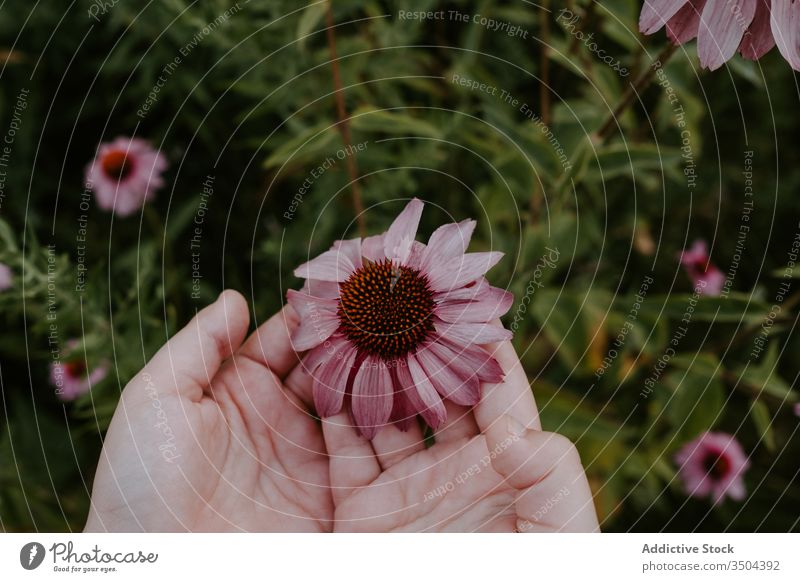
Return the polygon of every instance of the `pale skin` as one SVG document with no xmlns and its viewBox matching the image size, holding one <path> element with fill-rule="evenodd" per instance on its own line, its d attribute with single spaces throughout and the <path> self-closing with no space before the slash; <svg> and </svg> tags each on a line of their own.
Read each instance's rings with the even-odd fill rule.
<svg viewBox="0 0 800 582">
<path fill-rule="evenodd" d="M 86 531 L 493 531 L 504 532 L 597 531 L 599 527 L 588 483 L 576 449 L 565 437 L 542 431 L 532 392 L 511 344 L 488 346 L 505 370 L 505 382 L 484 386 L 482 401 L 471 410 L 447 403 L 448 420 L 435 434 L 435 445 L 426 448 L 418 425 L 403 433 L 394 426 L 383 427 L 371 442 L 359 435 L 345 411 L 320 423 L 312 415 L 311 380 L 289 340 L 298 316 L 287 306 L 246 339 L 250 313 L 242 295 L 227 290 L 169 341 L 126 387 L 107 434 L 95 479 Z"/>
</svg>

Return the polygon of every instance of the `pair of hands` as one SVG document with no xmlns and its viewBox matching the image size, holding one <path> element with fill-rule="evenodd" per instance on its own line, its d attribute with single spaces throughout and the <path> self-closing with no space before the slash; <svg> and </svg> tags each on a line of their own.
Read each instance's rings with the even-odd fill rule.
<svg viewBox="0 0 800 582">
<path fill-rule="evenodd" d="M 502 384 L 485 385 L 482 401 L 472 409 L 447 403 L 448 420 L 435 435 L 435 444 L 427 449 L 418 425 L 403 433 L 393 426 L 384 427 L 371 442 L 358 435 L 346 412 L 319 422 L 312 417 L 311 379 L 291 345 L 290 335 L 299 320 L 289 307 L 275 315 L 248 338 L 249 312 L 245 299 L 236 292 L 226 291 L 166 344 L 124 390 L 106 437 L 95 480 L 86 531 L 526 531 L 595 531 L 599 528 L 586 477 L 573 444 L 558 434 L 542 432 L 534 399 L 513 347 L 507 343 L 491 347 L 507 376 Z"/>
</svg>

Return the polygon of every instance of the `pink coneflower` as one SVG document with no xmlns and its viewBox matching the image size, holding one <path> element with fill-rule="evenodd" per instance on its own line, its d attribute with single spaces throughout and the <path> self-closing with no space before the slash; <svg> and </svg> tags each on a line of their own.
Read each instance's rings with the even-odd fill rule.
<svg viewBox="0 0 800 582">
<path fill-rule="evenodd" d="M 330 250 L 295 270 L 295 275 L 307 280 L 302 292 L 290 290 L 286 297 L 302 319 L 291 340 L 298 351 L 311 350 L 304 363 L 314 378 L 313 395 L 318 414 L 324 418 L 340 412 L 348 395 L 355 424 L 366 438 L 373 438 L 381 426 L 391 421 L 406 430 L 418 413 L 434 430 L 447 418 L 443 398 L 468 407 L 480 401 L 480 382 L 501 382 L 503 375 L 498 362 L 480 345 L 510 339 L 512 333 L 489 322 L 508 312 L 514 296 L 488 284 L 483 275 L 503 257 L 501 252 L 465 253 L 476 222 L 471 220 L 442 226 L 433 233 L 426 245 L 414 240 L 424 204 L 414 198 L 383 235 L 336 242 Z"/>
<path fill-rule="evenodd" d="M 795 70 L 800 70 L 800 44 L 797 39 L 800 34 L 800 2 L 791 0 L 718 0 L 645 0 L 639 20 L 640 31 L 645 34 L 652 34 L 666 25 L 667 35 L 674 44 L 680 45 L 698 37 L 698 55 L 702 66 L 714 70 L 720 67 L 732 57 L 737 50 L 746 58 L 756 61 L 777 44 L 780 52 Z"/>
<path fill-rule="evenodd" d="M 0 263 L 0 292 L 5 291 L 12 287 L 13 283 L 13 274 L 10 268 L 4 263 Z"/>
<path fill-rule="evenodd" d="M 676 455 L 675 459 L 679 467 L 679 473 L 683 480 L 687 494 L 696 497 L 710 496 L 715 505 L 727 496 L 738 501 L 743 499 L 746 494 L 743 475 L 749 466 L 749 461 L 738 441 L 731 435 L 719 432 L 706 432 L 684 446 Z"/>
<path fill-rule="evenodd" d="M 707 245 L 704 240 L 696 240 L 690 248 L 680 253 L 679 258 L 693 284 L 696 291 L 701 295 L 716 296 L 720 294 L 725 282 L 725 276 L 717 267 L 710 262 Z"/>
<path fill-rule="evenodd" d="M 98 206 L 102 209 L 115 212 L 118 216 L 128 216 L 140 208 L 146 200 L 151 199 L 155 191 L 163 185 L 162 175 L 168 164 L 162 154 L 151 147 L 147 141 L 136 138 L 119 137 L 112 142 L 101 145 L 95 158 L 86 168 L 86 183 L 95 192 Z"/>
<path fill-rule="evenodd" d="M 70 401 L 87 392 L 97 383 L 101 381 L 106 377 L 108 370 L 106 365 L 102 364 L 89 371 L 83 358 L 79 357 L 64 363 L 54 361 L 50 366 L 50 382 L 56 389 L 56 394 L 61 401 Z"/>
</svg>

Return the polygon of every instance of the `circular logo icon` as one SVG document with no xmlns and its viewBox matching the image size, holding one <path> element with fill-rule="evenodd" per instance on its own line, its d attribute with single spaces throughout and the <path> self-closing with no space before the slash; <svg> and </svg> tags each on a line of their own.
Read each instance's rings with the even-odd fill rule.
<svg viewBox="0 0 800 582">
<path fill-rule="evenodd" d="M 23 546 L 20 552 L 20 562 L 23 568 L 27 570 L 33 570 L 40 566 L 45 557 L 45 549 L 43 545 L 37 542 L 30 542 Z"/>
</svg>

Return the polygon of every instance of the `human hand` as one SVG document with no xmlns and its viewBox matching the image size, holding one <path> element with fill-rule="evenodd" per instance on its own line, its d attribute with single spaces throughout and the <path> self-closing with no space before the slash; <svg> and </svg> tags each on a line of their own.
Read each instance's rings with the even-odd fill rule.
<svg viewBox="0 0 800 582">
<path fill-rule="evenodd" d="M 489 347 L 505 371 L 505 381 L 495 385 L 484 385 L 482 400 L 472 409 L 446 402 L 447 420 L 435 435 L 436 443 L 429 448 L 425 447 L 421 430 L 415 423 L 407 433 L 392 426 L 383 427 L 371 442 L 360 436 L 346 412 L 324 420 L 323 430 L 330 461 L 330 478 L 335 509 L 335 531 L 360 531 L 551 532 L 560 531 L 579 532 L 598 531 L 599 527 L 589 486 L 576 449 L 569 440 L 559 434 L 542 432 L 537 410 L 528 381 L 511 343 Z"/>
<path fill-rule="evenodd" d="M 95 479 L 86 531 L 328 531 L 332 528 L 333 506 L 329 488 L 328 463 L 320 428 L 293 391 L 298 360 L 289 340 L 289 330 L 297 325 L 296 314 L 288 307 L 261 326 L 245 343 L 250 314 L 243 296 L 227 290 L 169 341 L 125 388 L 107 434 Z"/>
</svg>

